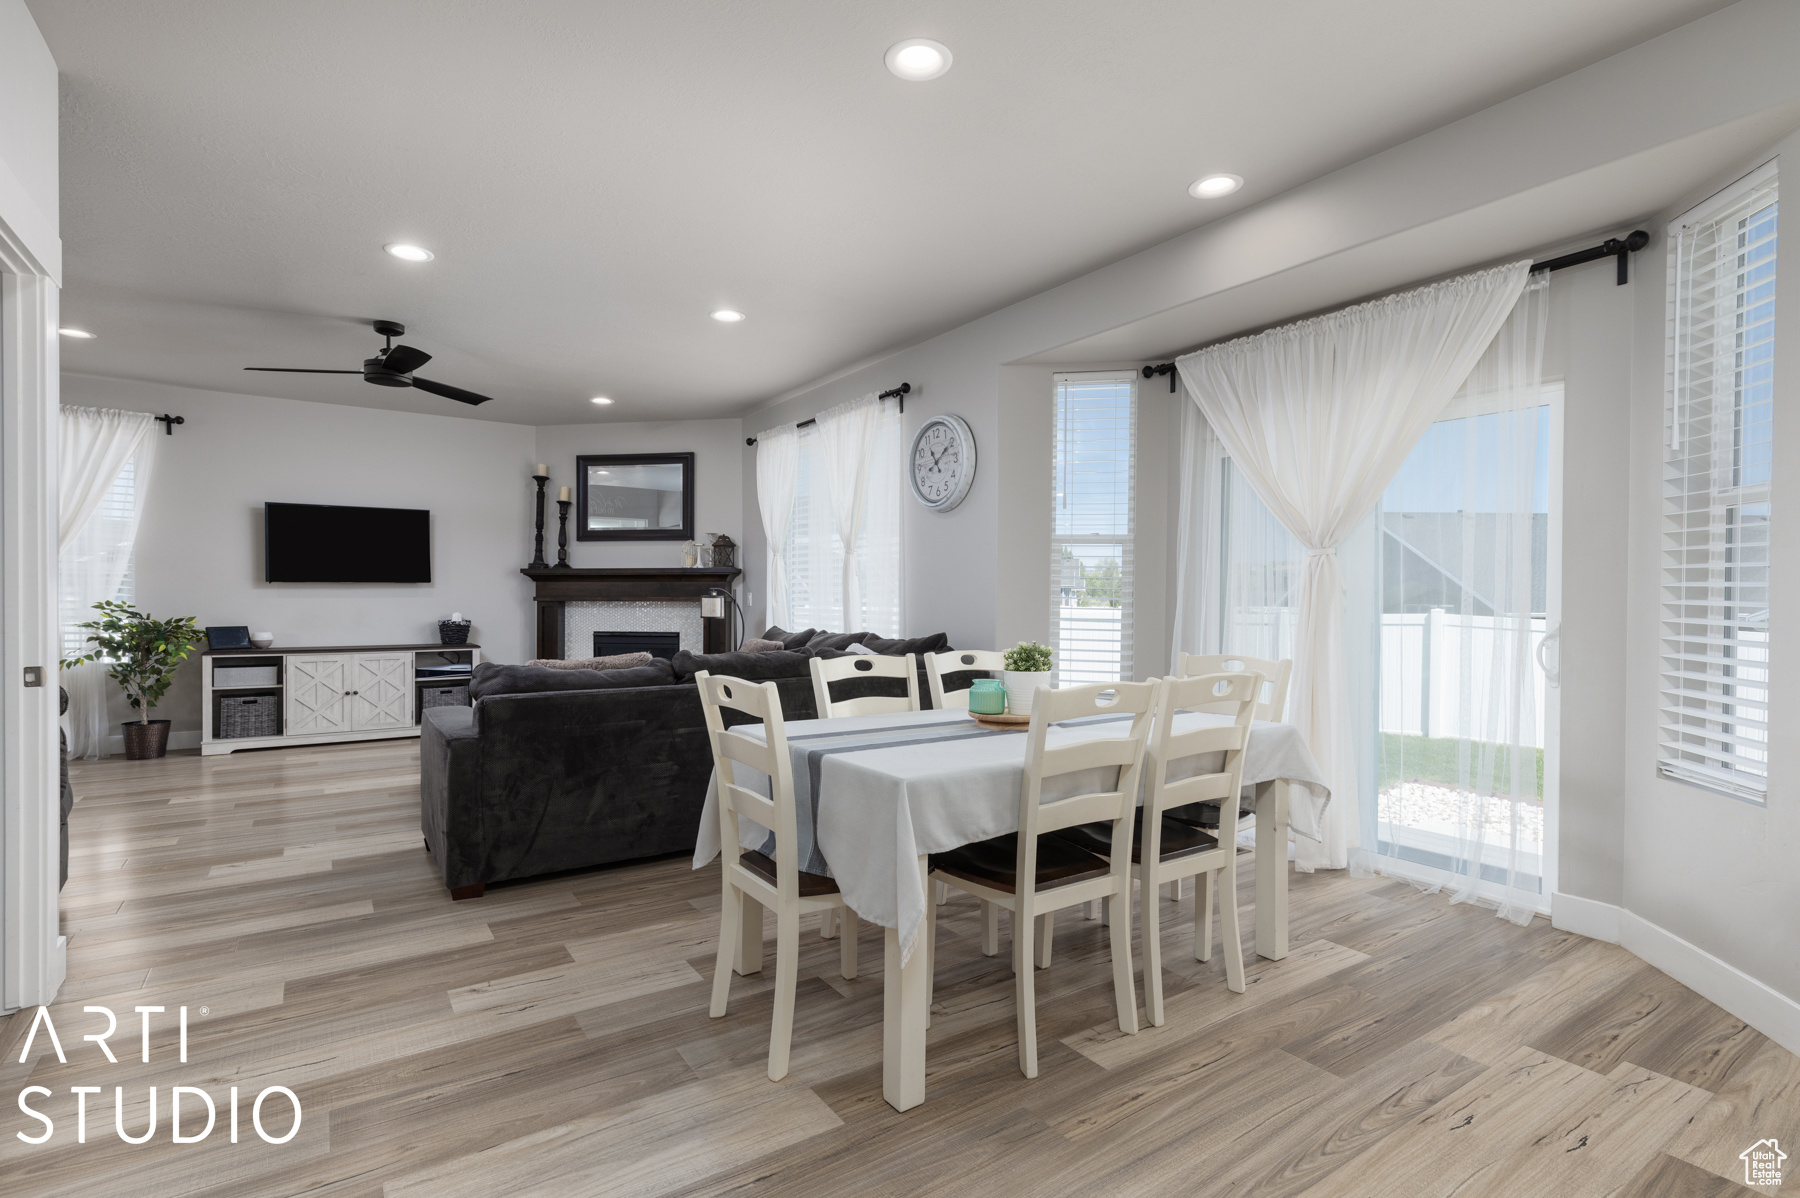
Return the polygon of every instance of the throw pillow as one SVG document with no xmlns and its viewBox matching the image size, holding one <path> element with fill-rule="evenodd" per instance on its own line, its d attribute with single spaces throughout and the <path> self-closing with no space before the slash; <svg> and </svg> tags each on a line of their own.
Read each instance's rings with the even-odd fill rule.
<svg viewBox="0 0 1800 1198">
<path fill-rule="evenodd" d="M 567 691 L 635 688 L 673 685 L 676 680 L 668 660 L 652 658 L 649 664 L 633 668 L 606 671 L 550 668 L 528 665 L 514 665 L 485 662 L 475 666 L 470 683 L 471 702 L 497 695 Z"/>
<path fill-rule="evenodd" d="M 698 672 L 705 671 L 714 676 L 726 676 L 752 681 L 762 681 L 780 678 L 810 677 L 810 653 L 783 650 L 760 652 L 739 652 L 699 655 L 683 650 L 677 653 L 671 662 L 676 678 L 683 682 L 691 681 Z"/>
<path fill-rule="evenodd" d="M 780 641 L 785 649 L 798 650 L 806 647 L 810 640 L 817 634 L 817 630 L 810 628 L 800 632 L 788 632 L 777 626 L 770 626 L 759 639 Z"/>
<path fill-rule="evenodd" d="M 604 670 L 627 669 L 649 665 L 653 659 L 653 655 L 647 652 L 630 653 L 580 659 L 535 659 L 524 664 L 544 668 L 574 670 Z"/>
<path fill-rule="evenodd" d="M 744 641 L 740 646 L 738 651 L 746 653 L 758 653 L 776 651 L 784 651 L 787 646 L 779 639 L 766 639 L 752 638 Z"/>
</svg>

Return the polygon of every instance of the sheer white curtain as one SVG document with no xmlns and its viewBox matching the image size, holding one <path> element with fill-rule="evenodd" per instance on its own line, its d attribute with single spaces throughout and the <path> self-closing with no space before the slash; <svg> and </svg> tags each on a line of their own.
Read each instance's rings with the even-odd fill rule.
<svg viewBox="0 0 1800 1198">
<path fill-rule="evenodd" d="M 1532 281 L 1460 392 L 1406 460 L 1383 500 L 1381 764 L 1374 842 L 1356 851 L 1353 869 L 1402 876 L 1428 891 L 1450 888 L 1455 901 L 1486 901 L 1521 925 L 1542 907 L 1544 678 L 1536 656 L 1549 616 L 1548 540 L 1552 397 L 1541 376 L 1548 311 L 1548 276 Z"/>
<path fill-rule="evenodd" d="M 768 623 L 788 629 L 790 617 L 787 578 L 787 543 L 799 478 L 800 460 L 798 431 L 794 427 L 783 426 L 761 433 L 757 439 L 756 480 L 759 509 L 767 547 Z"/>
<path fill-rule="evenodd" d="M 1179 428 L 1181 458 L 1179 481 L 1177 552 L 1177 588 L 1171 644 L 1170 671 L 1178 672 L 1182 653 L 1224 653 L 1219 637 L 1221 592 L 1220 588 L 1223 449 L 1204 417 L 1192 402 L 1180 405 Z"/>
<path fill-rule="evenodd" d="M 842 549 L 841 568 L 841 592 L 847 632 L 853 630 L 849 624 L 864 610 L 858 552 L 868 506 L 868 486 L 874 459 L 882 404 L 871 394 L 821 412 L 816 419 L 836 532 Z"/>
<path fill-rule="evenodd" d="M 868 400 L 870 406 L 843 422 L 844 409 L 857 409 L 863 400 L 820 414 L 816 424 L 798 430 L 794 490 L 781 558 L 784 567 L 786 623 L 771 616 L 771 621 L 791 630 L 810 627 L 834 631 L 872 631 L 885 636 L 899 636 L 902 623 L 902 560 L 900 527 L 903 492 L 903 424 L 897 405 Z M 771 502 L 760 491 L 759 474 L 759 503 Z"/>
<path fill-rule="evenodd" d="M 1298 869 L 1345 868 L 1355 827 L 1354 766 L 1344 683 L 1343 584 L 1335 549 L 1375 503 L 1424 430 L 1441 412 L 1504 323 L 1526 281 L 1530 263 L 1524 261 L 1418 289 L 1190 354 L 1177 361 L 1182 379 L 1234 464 L 1272 513 L 1305 548 L 1288 718 L 1305 737 L 1332 785 L 1334 800 L 1326 812 L 1324 843 L 1299 840 L 1295 859 Z"/>
<path fill-rule="evenodd" d="M 59 573 L 59 609 L 64 653 L 72 653 L 83 643 L 84 634 L 72 626 L 93 618 L 93 603 L 119 598 L 130 563 L 147 487 L 155 443 L 153 417 L 147 413 L 63 407 L 60 420 Z M 62 673 L 62 683 L 70 692 L 69 728 L 71 754 L 95 759 L 103 754 L 111 730 L 107 716 L 107 700 L 111 686 L 102 663 L 90 663 Z"/>
</svg>

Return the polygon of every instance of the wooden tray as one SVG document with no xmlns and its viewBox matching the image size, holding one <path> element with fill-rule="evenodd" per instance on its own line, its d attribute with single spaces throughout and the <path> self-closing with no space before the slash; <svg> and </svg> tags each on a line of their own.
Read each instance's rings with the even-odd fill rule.
<svg viewBox="0 0 1800 1198">
<path fill-rule="evenodd" d="M 969 712 L 970 717 L 983 724 L 998 727 L 1013 727 L 1030 724 L 1030 715 L 1006 714 L 985 714 Z"/>
</svg>

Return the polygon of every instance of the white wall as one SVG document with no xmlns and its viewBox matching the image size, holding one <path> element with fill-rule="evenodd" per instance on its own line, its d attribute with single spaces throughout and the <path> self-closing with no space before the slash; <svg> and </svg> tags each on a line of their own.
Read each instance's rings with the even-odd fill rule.
<svg viewBox="0 0 1800 1198">
<path fill-rule="evenodd" d="M 56 277 L 60 276 L 58 148 L 58 77 L 56 65 L 23 0 L 0 0 L 0 219 Z"/>
<path fill-rule="evenodd" d="M 159 616 L 192 615 L 203 624 L 239 624 L 273 632 L 278 646 L 430 642 L 437 639 L 436 622 L 458 610 L 475 623 L 471 634 L 491 660 L 527 660 L 533 621 L 530 583 L 517 572 L 530 557 L 530 482 L 536 447 L 535 430 L 526 426 L 264 398 L 94 377 L 66 376 L 62 394 L 64 404 L 180 414 L 187 421 L 170 436 L 156 432 L 156 455 L 135 555 L 138 606 Z M 272 584 L 263 580 L 262 504 L 267 501 L 429 508 L 432 513 L 433 582 L 426 584 Z M 173 735 L 197 734 L 200 719 L 197 663 L 188 664 L 156 715 L 174 720 Z"/>
<path fill-rule="evenodd" d="M 536 428 L 536 460 L 547 465 L 553 478 L 548 490 L 552 500 L 561 485 L 577 485 L 576 456 L 597 454 L 694 452 L 695 456 L 695 532 L 728 535 L 741 546 L 744 541 L 744 436 L 742 422 L 734 418 L 702 421 L 648 422 L 546 426 Z M 575 535 L 576 508 L 570 508 L 570 563 L 577 567 L 681 566 L 683 541 L 580 542 Z M 546 560 L 555 562 L 555 503 L 546 502 Z"/>
<path fill-rule="evenodd" d="M 1630 380 L 1630 553 L 1626 584 L 1625 751 L 1617 769 L 1622 782 L 1623 905 L 1628 912 L 1698 947 L 1792 999 L 1800 1000 L 1800 794 L 1800 712 L 1788 674 L 1800 638 L 1800 503 L 1791 481 L 1800 474 L 1800 270 L 1791 245 L 1784 245 L 1777 301 L 1774 475 L 1771 522 L 1772 667 L 1769 790 L 1765 807 L 1661 779 L 1655 774 L 1659 677 L 1665 311 L 1661 286 L 1638 288 Z M 1653 244 L 1638 256 L 1646 278 L 1664 277 L 1667 221 L 1771 155 L 1763 153 L 1721 174 L 1656 219 Z M 1787 168 L 1784 187 L 1800 186 L 1800 133 L 1773 146 Z"/>
</svg>

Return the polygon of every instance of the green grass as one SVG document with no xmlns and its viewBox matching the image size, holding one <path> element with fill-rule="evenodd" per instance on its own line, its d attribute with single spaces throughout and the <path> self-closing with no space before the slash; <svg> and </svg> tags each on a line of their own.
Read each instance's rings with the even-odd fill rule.
<svg viewBox="0 0 1800 1198">
<path fill-rule="evenodd" d="M 1417 782 L 1458 787 L 1459 740 L 1381 733 L 1380 788 L 1385 789 L 1401 782 Z M 1511 752 L 1507 747 L 1472 741 L 1469 745 L 1468 769 L 1471 781 L 1482 777 L 1484 760 L 1492 760 L 1493 793 L 1511 794 Z M 1529 748 L 1526 752 L 1535 760 L 1536 784 L 1534 793 L 1541 798 L 1543 791 L 1543 751 Z"/>
</svg>

